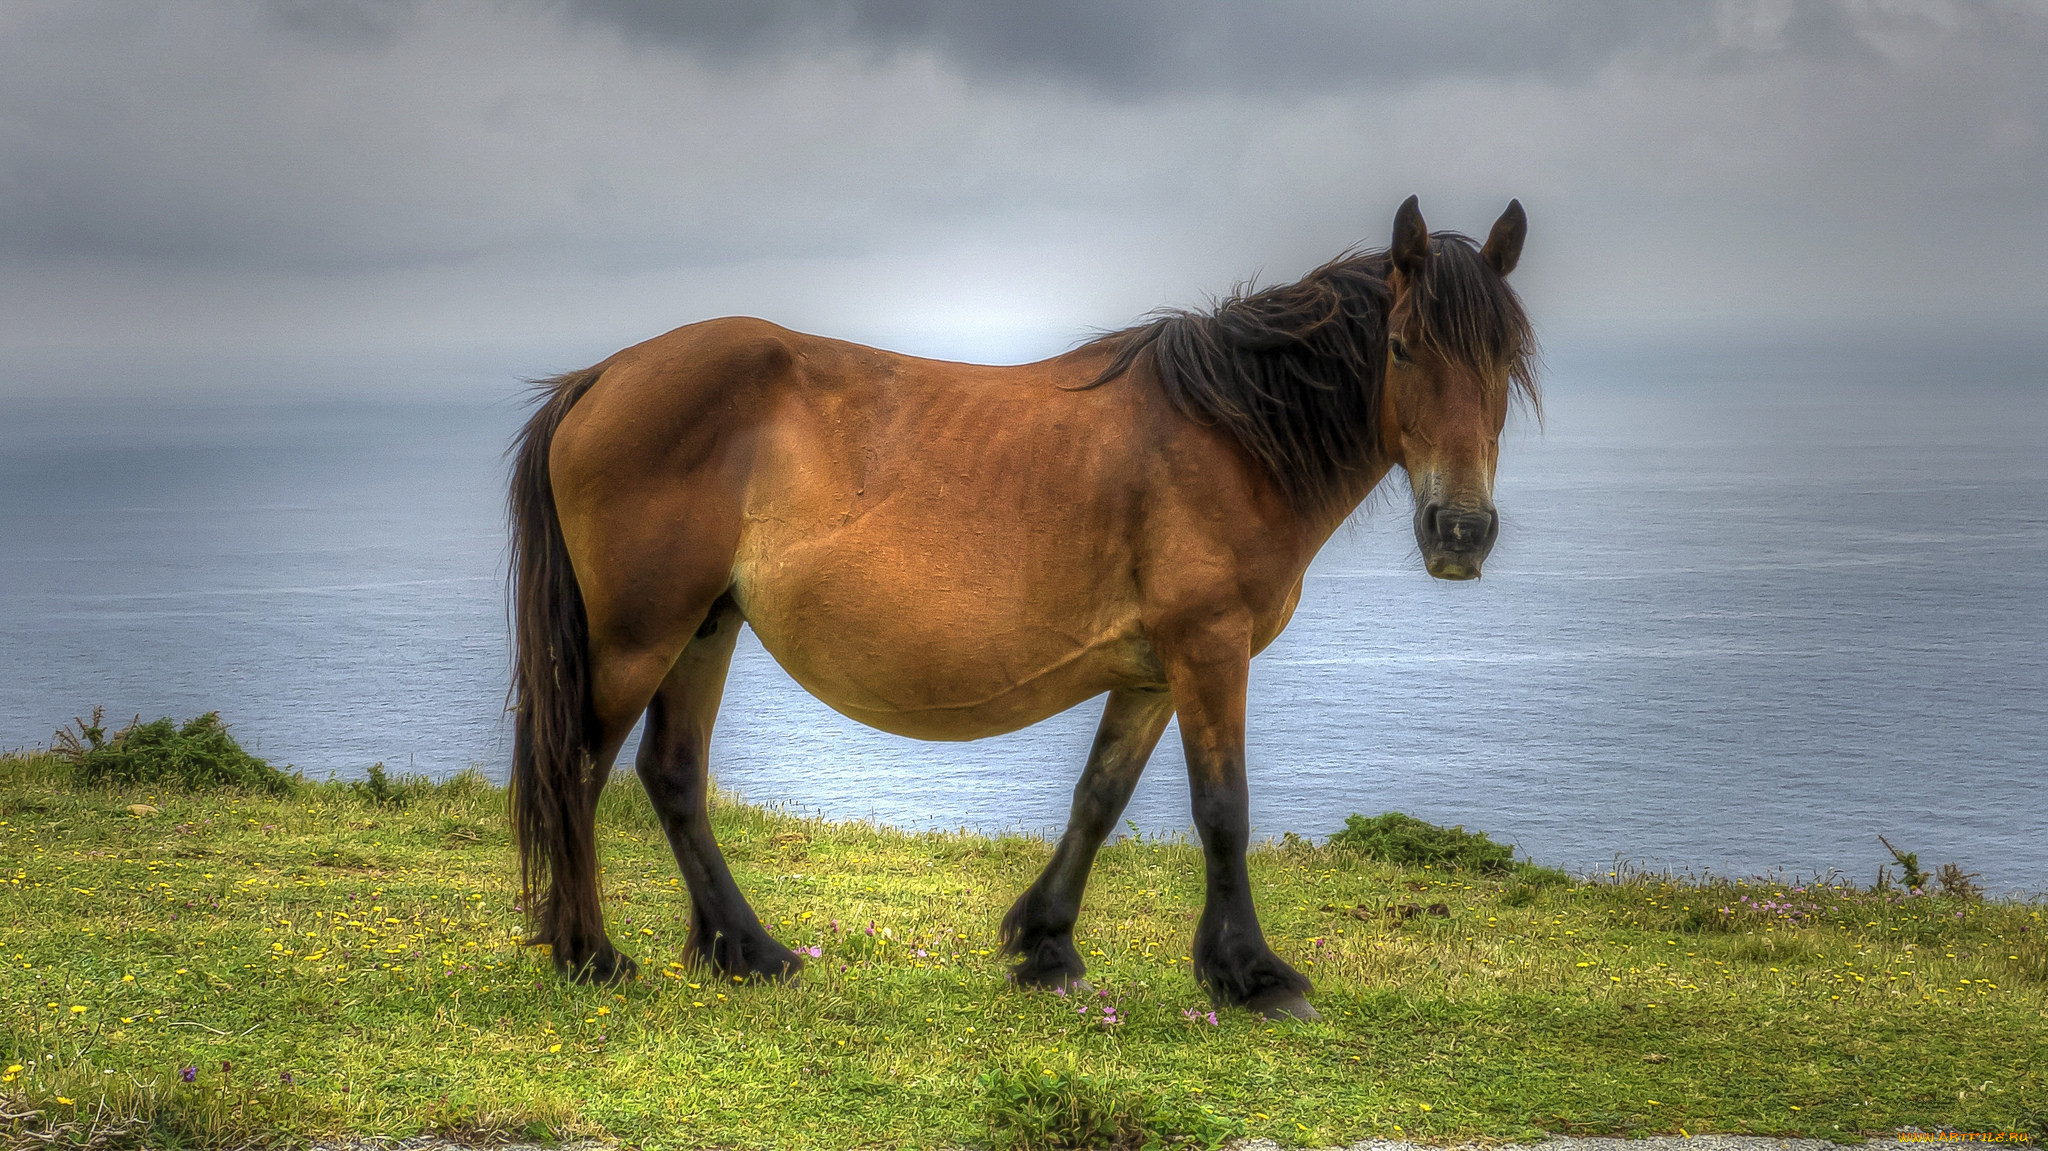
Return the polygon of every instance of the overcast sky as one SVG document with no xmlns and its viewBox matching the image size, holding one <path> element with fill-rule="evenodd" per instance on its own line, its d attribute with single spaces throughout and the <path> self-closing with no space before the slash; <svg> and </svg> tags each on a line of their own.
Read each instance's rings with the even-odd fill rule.
<svg viewBox="0 0 2048 1151">
<path fill-rule="evenodd" d="M 1528 206 L 1532 232 L 1519 281 L 1550 343 L 1713 331 L 2040 331 L 2048 301 L 2048 3 L 1898 0 L 1339 3 L 1172 0 L 751 0 L 742 4 L 645 0 L 0 0 L 0 363 L 19 392 L 25 365 L 119 355 L 138 365 L 278 354 L 567 367 L 687 321 L 735 312 L 920 352 L 993 360 L 1035 357 L 1164 303 L 1192 304 L 1248 275 L 1285 280 L 1352 243 L 1383 244 L 1399 200 L 1418 192 L 1430 225 L 1481 234 L 1512 195 Z"/>
</svg>

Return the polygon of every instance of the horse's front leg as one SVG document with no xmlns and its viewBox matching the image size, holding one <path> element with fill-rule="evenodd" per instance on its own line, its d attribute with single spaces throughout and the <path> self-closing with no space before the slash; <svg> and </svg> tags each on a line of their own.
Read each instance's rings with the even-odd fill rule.
<svg viewBox="0 0 2048 1151">
<path fill-rule="evenodd" d="M 1084 891 L 1097 851 L 1121 814 L 1174 708 L 1168 692 L 1121 689 L 1111 692 L 1085 770 L 1075 788 L 1069 823 L 1044 872 L 1011 908 L 1002 925 L 1003 950 L 1021 958 L 1011 975 L 1020 985 L 1046 987 L 1077 985 L 1086 969 L 1071 939 Z"/>
<path fill-rule="evenodd" d="M 1245 714 L 1250 652 L 1248 638 L 1228 630 L 1191 637 L 1162 651 L 1179 718 L 1189 774 L 1193 813 L 1205 854 L 1206 902 L 1194 936 L 1193 957 L 1195 975 L 1216 1003 L 1243 1006 L 1268 1017 L 1318 1018 L 1306 999 L 1311 982 L 1274 953 L 1265 939 L 1254 908 L 1246 862 L 1249 833 L 1248 790 L 1245 767 Z"/>
</svg>

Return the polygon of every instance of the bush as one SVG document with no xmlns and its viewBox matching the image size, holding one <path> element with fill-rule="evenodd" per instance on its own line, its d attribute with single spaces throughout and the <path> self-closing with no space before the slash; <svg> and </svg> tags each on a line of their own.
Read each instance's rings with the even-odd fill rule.
<svg viewBox="0 0 2048 1151">
<path fill-rule="evenodd" d="M 1900 883 L 1906 890 L 1932 894 L 1938 882 L 1941 895 L 1971 901 L 1981 901 L 1984 892 L 1975 882 L 1979 874 L 1966 872 L 1955 862 L 1942 863 L 1932 875 L 1922 870 L 1916 853 L 1899 851 L 1882 835 L 1878 835 L 1879 841 L 1892 856 L 1901 869 Z M 1890 866 L 1880 867 L 1876 890 L 1889 890 L 1891 883 Z"/>
<path fill-rule="evenodd" d="M 1880 842 L 1893 857 L 1901 869 L 1900 883 L 1909 890 L 1931 891 L 1933 877 L 1920 869 L 1917 853 L 1903 852 L 1892 846 L 1884 836 L 1878 835 Z M 1877 888 L 1882 891 L 1890 886 L 1889 867 L 1880 868 Z"/>
<path fill-rule="evenodd" d="M 368 767 L 365 780 L 349 782 L 346 786 L 351 794 L 368 805 L 398 809 L 407 808 L 413 801 L 434 793 L 435 784 L 421 775 L 391 775 L 382 763 L 378 762 Z"/>
<path fill-rule="evenodd" d="M 1354 813 L 1347 818 L 1345 828 L 1330 837 L 1329 845 L 1358 853 L 1365 858 L 1401 865 L 1467 870 L 1486 875 L 1504 874 L 1516 870 L 1512 847 L 1492 842 L 1484 832 L 1467 832 L 1460 826 L 1446 828 L 1397 812 L 1390 812 L 1370 818 Z"/>
<path fill-rule="evenodd" d="M 300 781 L 240 748 L 217 712 L 208 712 L 180 726 L 167 716 L 145 724 L 138 718 L 109 738 L 102 723 L 103 709 L 95 707 L 91 721 L 75 720 L 77 732 L 67 728 L 56 732 L 52 752 L 70 764 L 74 780 L 81 785 L 173 785 L 197 790 L 228 787 L 288 795 Z"/>
</svg>

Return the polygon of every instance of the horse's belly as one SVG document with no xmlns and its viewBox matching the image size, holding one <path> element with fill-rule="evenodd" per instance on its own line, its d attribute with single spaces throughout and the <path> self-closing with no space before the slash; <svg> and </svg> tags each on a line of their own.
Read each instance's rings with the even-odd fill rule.
<svg viewBox="0 0 2048 1151">
<path fill-rule="evenodd" d="M 1112 604 L 1061 602 L 1055 587 L 1021 588 L 999 564 L 982 578 L 934 580 L 930 571 L 887 562 L 887 557 L 853 550 L 818 565 L 785 559 L 766 571 L 741 571 L 734 587 L 741 609 L 764 646 L 790 675 L 816 697 L 852 719 L 895 734 L 930 740 L 972 740 L 1026 727 L 1114 687 L 1158 680 L 1157 667 L 1134 622 Z"/>
<path fill-rule="evenodd" d="M 977 699 L 922 699 L 903 691 L 904 680 L 882 668 L 862 669 L 842 663 L 793 658 L 784 650 L 776 659 L 805 689 L 837 711 L 868 726 L 909 738 L 940 741 L 965 741 L 1003 734 L 1035 724 L 1106 690 L 1110 685 L 1090 675 L 1043 677 L 1026 684 L 1010 684 L 992 680 L 979 684 L 989 692 Z"/>
</svg>

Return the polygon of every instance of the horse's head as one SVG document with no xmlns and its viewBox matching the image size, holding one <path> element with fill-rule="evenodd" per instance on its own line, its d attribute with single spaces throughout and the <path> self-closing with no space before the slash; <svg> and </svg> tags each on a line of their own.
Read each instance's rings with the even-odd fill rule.
<svg viewBox="0 0 2048 1151">
<path fill-rule="evenodd" d="M 1499 529 L 1493 494 L 1499 439 L 1514 388 L 1533 400 L 1533 336 L 1519 301 L 1504 279 L 1517 263 L 1526 233 L 1526 217 L 1518 201 L 1512 201 L 1481 247 L 1459 233 L 1428 233 L 1414 196 L 1399 208 L 1388 255 L 1393 302 L 1388 321 L 1388 362 L 1380 422 L 1386 458 L 1404 469 L 1415 499 L 1414 529 L 1429 574 L 1445 580 L 1477 579 Z"/>
</svg>

